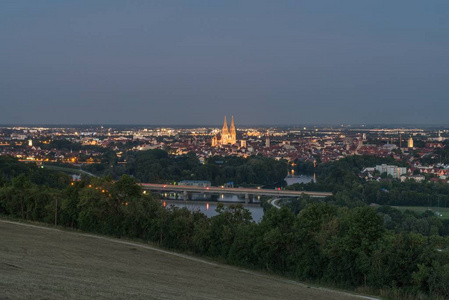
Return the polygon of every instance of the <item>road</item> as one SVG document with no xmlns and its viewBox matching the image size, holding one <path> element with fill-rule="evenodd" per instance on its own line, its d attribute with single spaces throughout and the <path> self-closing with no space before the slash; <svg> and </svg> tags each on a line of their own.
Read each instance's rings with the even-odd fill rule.
<svg viewBox="0 0 449 300">
<path fill-rule="evenodd" d="M 273 207 L 274 207 L 278 209 L 282 208 L 278 205 L 278 201 L 282 199 L 280 198 L 275 198 L 268 201 Z"/>
<path fill-rule="evenodd" d="M 144 183 L 140 183 L 143 189 L 159 191 L 171 191 L 205 193 L 231 194 L 258 195 L 264 196 L 295 197 L 299 197 L 303 194 L 306 194 L 312 197 L 325 197 L 333 195 L 329 192 L 298 191 L 284 190 L 265 189 L 243 188 L 210 187 L 194 186 L 170 185 L 158 184 Z"/>
<path fill-rule="evenodd" d="M 70 168 L 58 166 L 48 165 L 42 165 L 43 168 L 66 172 L 72 174 L 83 174 L 87 175 L 91 177 L 99 177 L 89 172 L 85 171 L 81 169 Z"/>
</svg>

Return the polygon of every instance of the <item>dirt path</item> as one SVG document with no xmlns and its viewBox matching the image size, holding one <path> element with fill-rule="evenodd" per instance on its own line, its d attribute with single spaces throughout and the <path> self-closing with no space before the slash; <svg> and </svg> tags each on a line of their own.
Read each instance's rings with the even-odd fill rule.
<svg viewBox="0 0 449 300">
<path fill-rule="evenodd" d="M 179 299 L 357 299 L 370 298 L 327 289 L 310 287 L 296 282 L 261 273 L 244 270 L 164 250 L 144 244 L 99 236 L 62 231 L 55 229 L 0 220 L 0 299 Z"/>
</svg>

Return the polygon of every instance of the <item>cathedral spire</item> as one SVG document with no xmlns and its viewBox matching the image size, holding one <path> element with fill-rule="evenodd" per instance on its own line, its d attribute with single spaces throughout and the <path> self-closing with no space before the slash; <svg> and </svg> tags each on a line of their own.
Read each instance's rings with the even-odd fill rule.
<svg viewBox="0 0 449 300">
<path fill-rule="evenodd" d="M 228 133 L 228 128 L 226 116 L 225 115 L 224 120 L 222 131 L 222 136 L 226 136 Z"/>
<path fill-rule="evenodd" d="M 234 118 L 232 115 L 232 118 L 230 130 L 229 135 L 230 133 L 230 138 L 229 142 L 232 144 L 235 144 L 236 142 L 236 130 L 234 122 Z"/>
</svg>

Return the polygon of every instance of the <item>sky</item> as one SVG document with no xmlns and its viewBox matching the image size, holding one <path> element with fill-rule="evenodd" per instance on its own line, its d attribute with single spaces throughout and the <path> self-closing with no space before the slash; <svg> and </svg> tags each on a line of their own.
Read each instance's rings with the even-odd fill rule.
<svg viewBox="0 0 449 300">
<path fill-rule="evenodd" d="M 389 1 L 375 0 L 246 1 L 218 0 L 160 1 L 90 0 L 67 1 L 1 0 L 0 5 L 0 124 L 121 124 L 166 125 L 221 125 L 224 115 L 234 115 L 237 125 L 360 124 L 449 124 L 449 0 Z"/>
</svg>

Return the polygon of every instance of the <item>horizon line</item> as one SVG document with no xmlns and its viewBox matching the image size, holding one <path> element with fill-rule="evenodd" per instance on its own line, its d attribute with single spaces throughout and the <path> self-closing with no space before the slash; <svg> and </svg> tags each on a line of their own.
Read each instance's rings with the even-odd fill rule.
<svg viewBox="0 0 449 300">
<path fill-rule="evenodd" d="M 449 124 L 417 123 L 342 123 L 299 123 L 297 124 L 240 124 L 236 127 L 292 127 L 335 127 L 343 128 L 352 127 L 381 127 L 383 126 L 390 127 L 445 127 L 449 128 Z M 131 127 L 192 127 L 197 128 L 201 127 L 214 128 L 223 126 L 218 124 L 165 124 L 146 124 L 106 123 L 66 123 L 68 124 L 60 123 L 5 123 L 0 125 L 0 127 L 77 127 L 92 126 L 122 127 L 126 126 Z"/>
</svg>

